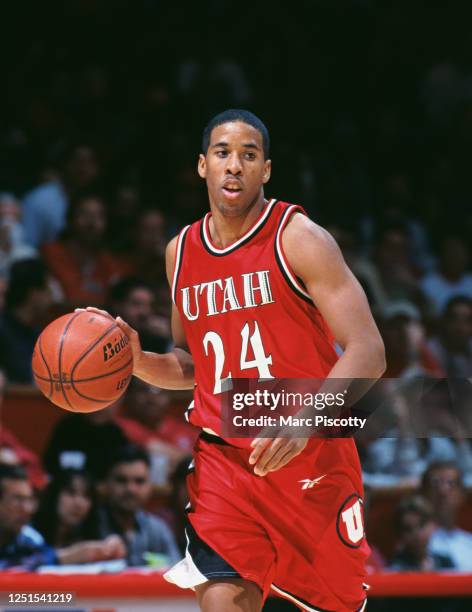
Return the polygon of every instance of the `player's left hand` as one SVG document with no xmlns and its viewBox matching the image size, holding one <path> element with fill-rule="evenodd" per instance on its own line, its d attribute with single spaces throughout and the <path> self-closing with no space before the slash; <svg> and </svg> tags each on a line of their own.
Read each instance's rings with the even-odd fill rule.
<svg viewBox="0 0 472 612">
<path fill-rule="evenodd" d="M 308 438 L 279 437 L 275 439 L 269 438 L 257 438 L 252 441 L 251 446 L 253 450 L 249 458 L 250 465 L 254 465 L 254 473 L 259 476 L 263 476 L 272 471 L 276 471 L 283 467 L 304 450 L 308 442 Z"/>
</svg>

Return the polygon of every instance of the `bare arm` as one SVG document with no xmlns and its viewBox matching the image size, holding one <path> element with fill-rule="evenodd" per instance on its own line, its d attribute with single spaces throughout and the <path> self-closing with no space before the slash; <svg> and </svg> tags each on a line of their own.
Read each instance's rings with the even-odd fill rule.
<svg viewBox="0 0 472 612">
<path fill-rule="evenodd" d="M 332 331 L 336 340 L 344 352 L 328 375 L 332 378 L 379 378 L 385 370 L 385 358 L 383 342 L 373 318 L 364 292 L 359 283 L 345 263 L 339 248 L 329 233 L 303 215 L 299 213 L 293 216 L 282 237 L 283 247 L 288 261 L 296 275 L 301 278 L 308 292 Z"/>
<path fill-rule="evenodd" d="M 289 263 L 297 277 L 302 280 L 309 294 L 332 331 L 336 340 L 343 350 L 343 354 L 328 374 L 329 379 L 378 379 L 385 370 L 385 356 L 383 342 L 373 318 L 364 292 L 344 261 L 339 248 L 330 234 L 301 214 L 295 214 L 287 226 L 282 237 L 283 248 Z M 255 466 L 254 470 L 256 474 L 263 476 L 270 471 L 276 471 L 285 465 L 305 448 L 308 439 L 287 436 L 274 439 L 260 438 L 253 441 L 254 448 L 249 461 Z"/>
</svg>

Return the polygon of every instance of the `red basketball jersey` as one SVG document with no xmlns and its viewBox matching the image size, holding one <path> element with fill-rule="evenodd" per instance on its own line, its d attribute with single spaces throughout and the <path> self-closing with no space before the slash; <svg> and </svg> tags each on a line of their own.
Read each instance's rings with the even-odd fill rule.
<svg viewBox="0 0 472 612">
<path fill-rule="evenodd" d="M 231 378 L 325 378 L 337 360 L 332 333 L 302 284 L 292 271 L 283 251 L 282 234 L 291 216 L 296 212 L 307 213 L 299 206 L 272 200 L 264 208 L 255 223 L 239 240 L 224 249 L 216 247 L 212 242 L 209 229 L 210 212 L 201 220 L 181 230 L 178 239 L 172 291 L 174 302 L 178 309 L 195 366 L 194 406 L 189 415 L 190 422 L 198 427 L 209 428 L 221 436 L 221 393 Z M 231 443 L 244 447 L 248 445 L 248 440 L 231 439 Z"/>
</svg>

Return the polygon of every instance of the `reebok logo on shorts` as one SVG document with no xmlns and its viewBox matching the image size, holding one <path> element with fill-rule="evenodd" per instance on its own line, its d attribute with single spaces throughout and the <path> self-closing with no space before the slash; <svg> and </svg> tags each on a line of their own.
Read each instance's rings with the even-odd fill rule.
<svg viewBox="0 0 472 612">
<path fill-rule="evenodd" d="M 328 474 L 325 474 L 312 480 L 308 479 L 303 479 L 298 482 L 303 483 L 302 488 L 302 490 L 310 489 L 312 488 L 322 480 Z"/>
</svg>

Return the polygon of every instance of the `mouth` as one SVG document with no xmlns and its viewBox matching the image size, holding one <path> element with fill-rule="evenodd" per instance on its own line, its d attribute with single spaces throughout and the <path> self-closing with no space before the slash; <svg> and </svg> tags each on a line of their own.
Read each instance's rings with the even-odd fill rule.
<svg viewBox="0 0 472 612">
<path fill-rule="evenodd" d="M 236 199 L 242 191 L 242 186 L 238 183 L 233 182 L 229 182 L 223 185 L 222 189 L 223 193 L 227 199 Z"/>
</svg>

